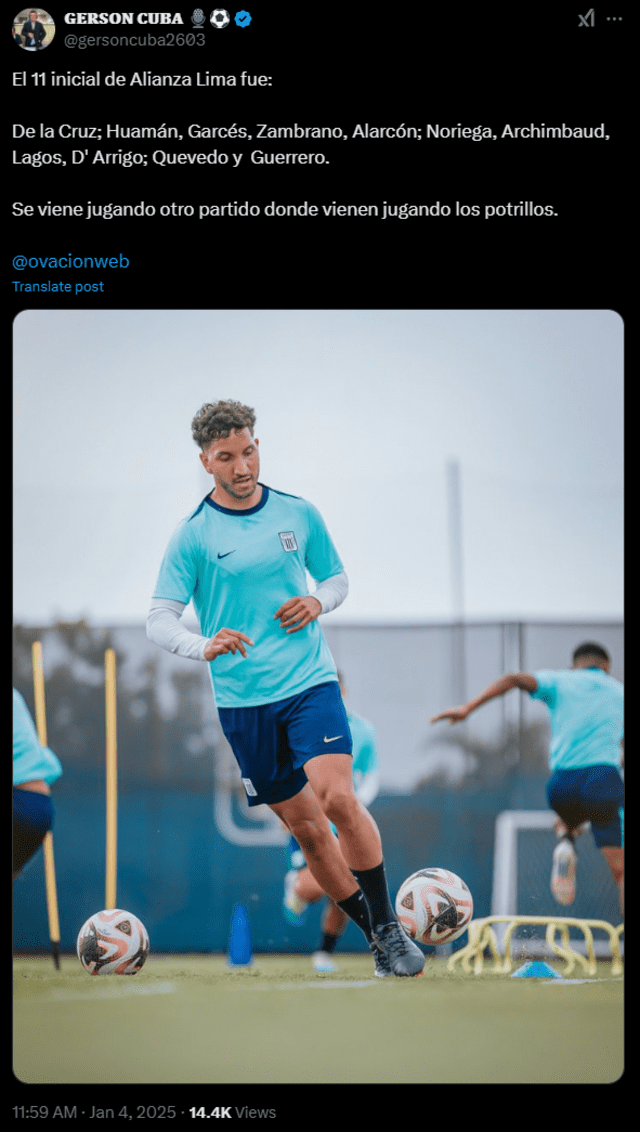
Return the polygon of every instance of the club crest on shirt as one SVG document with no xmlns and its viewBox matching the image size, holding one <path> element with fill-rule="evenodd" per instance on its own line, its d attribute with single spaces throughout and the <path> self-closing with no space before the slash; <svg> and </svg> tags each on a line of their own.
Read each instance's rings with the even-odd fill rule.
<svg viewBox="0 0 640 1132">
<path fill-rule="evenodd" d="M 290 531 L 288 532 L 279 532 L 279 536 L 283 549 L 288 552 L 299 550 L 294 531 Z"/>
</svg>

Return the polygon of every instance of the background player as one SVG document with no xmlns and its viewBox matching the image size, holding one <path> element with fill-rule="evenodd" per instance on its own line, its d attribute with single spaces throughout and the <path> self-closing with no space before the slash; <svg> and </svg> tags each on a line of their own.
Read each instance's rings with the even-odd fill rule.
<svg viewBox="0 0 640 1132">
<path fill-rule="evenodd" d="M 200 461 L 214 481 L 214 489 L 176 530 L 163 559 L 147 624 L 148 636 L 167 650 L 209 662 L 220 723 L 240 768 L 249 806 L 268 804 L 294 835 L 318 884 L 365 933 L 378 969 L 402 977 L 421 973 L 425 956 L 400 928 L 388 893 L 379 830 L 353 791 L 350 729 L 338 685 L 336 668 L 317 619 L 343 602 L 348 586 L 344 568 L 319 512 L 304 499 L 273 490 L 259 481 L 259 440 L 254 438 L 255 412 L 234 400 L 205 404 L 192 421 L 192 436 L 200 448 Z M 192 599 L 204 637 L 189 633 L 180 626 L 181 614 Z M 308 593 L 307 570 L 317 584 L 313 595 Z M 333 835 L 329 820 L 338 828 L 340 844 Z"/>
<path fill-rule="evenodd" d="M 545 670 L 504 675 L 472 701 L 432 717 L 431 723 L 448 718 L 452 724 L 463 720 L 478 707 L 516 687 L 545 703 L 549 711 L 551 727 L 550 767 L 552 774 L 547 784 L 547 794 L 550 806 L 557 814 L 556 832 L 560 840 L 554 852 L 551 879 L 551 890 L 558 903 L 569 904 L 575 899 L 575 871 L 576 859 L 574 840 L 584 823 L 590 822 L 595 842 L 605 857 L 619 890 L 620 908 L 624 909 L 624 786 L 621 773 L 624 725 L 622 684 L 610 675 L 610 657 L 601 645 L 588 641 L 574 650 L 571 670 Z"/>
<path fill-rule="evenodd" d="M 13 692 L 13 880 L 17 877 L 26 863 L 35 853 L 42 843 L 47 832 L 52 829 L 54 816 L 50 787 L 62 774 L 62 767 L 54 752 L 40 744 L 35 727 L 25 701 L 14 687 Z"/>
<path fill-rule="evenodd" d="M 369 806 L 377 795 L 379 786 L 379 763 L 373 725 L 363 717 L 347 710 L 347 716 L 352 737 L 353 777 L 356 795 L 363 805 Z M 308 906 L 320 900 L 325 894 L 309 869 L 296 839 L 292 835 L 287 850 L 288 869 L 285 879 L 283 906 L 284 913 L 289 922 L 295 925 L 302 923 Z M 322 913 L 321 928 L 321 937 L 318 949 L 312 955 L 313 967 L 320 972 L 335 972 L 337 968 L 332 958 L 332 954 L 348 923 L 348 916 L 330 899 Z M 345 687 L 342 674 L 337 672 L 341 694 L 345 698 Z"/>
</svg>

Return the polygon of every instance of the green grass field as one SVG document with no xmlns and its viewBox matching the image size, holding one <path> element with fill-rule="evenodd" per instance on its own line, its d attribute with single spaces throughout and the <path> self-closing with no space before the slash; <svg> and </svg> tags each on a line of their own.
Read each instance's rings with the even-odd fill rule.
<svg viewBox="0 0 640 1132">
<path fill-rule="evenodd" d="M 23 1084 L 80 1083 L 144 1084 L 403 1083 L 614 1083 L 623 1073 L 623 981 L 611 976 L 610 964 L 600 964 L 596 980 L 551 981 L 512 978 L 487 972 L 479 976 L 448 973 L 442 959 L 428 959 L 424 975 L 417 979 L 374 979 L 369 956 L 339 954 L 339 974 L 318 977 L 306 956 L 256 956 L 251 968 L 229 969 L 223 956 L 151 956 L 140 973 L 132 977 L 90 977 L 72 956 L 63 956 L 59 973 L 49 958 L 19 958 L 14 963 L 14 1073 Z"/>
</svg>

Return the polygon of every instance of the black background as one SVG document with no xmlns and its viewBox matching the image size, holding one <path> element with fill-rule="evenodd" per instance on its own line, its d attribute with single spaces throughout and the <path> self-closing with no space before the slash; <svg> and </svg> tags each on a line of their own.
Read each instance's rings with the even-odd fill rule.
<svg viewBox="0 0 640 1132">
<path fill-rule="evenodd" d="M 580 26 L 578 10 L 558 12 L 553 4 L 518 12 L 481 6 L 433 13 L 390 10 L 388 16 L 330 7 L 302 15 L 261 4 L 247 29 L 206 30 L 205 48 L 65 50 L 64 33 L 161 35 L 192 30 L 184 10 L 185 27 L 65 26 L 56 13 L 57 33 L 52 45 L 36 55 L 11 47 L 11 69 L 102 72 L 102 87 L 11 87 L 12 120 L 23 124 L 174 125 L 184 127 L 185 141 L 101 141 L 100 149 L 221 149 L 245 153 L 241 165 L 125 168 L 100 165 L 34 168 L 14 163 L 11 173 L 11 199 L 24 202 L 201 203 L 351 203 L 517 203 L 552 204 L 558 215 L 551 218 L 382 220 L 374 218 L 166 218 L 99 221 L 11 217 L 12 254 L 47 256 L 121 254 L 130 259 L 128 270 L 105 273 L 105 293 L 63 300 L 93 306 L 269 307 L 621 306 L 620 276 L 630 207 L 626 55 L 632 33 L 630 21 L 609 21 L 599 8 L 594 26 Z M 188 141 L 185 128 L 191 121 L 206 125 L 337 125 L 349 133 L 358 122 L 379 126 L 488 125 L 499 134 L 504 125 L 606 126 L 610 141 L 559 140 L 475 141 L 340 140 Z M 129 76 L 135 72 L 269 75 L 270 87 L 106 88 L 103 77 L 113 70 Z M 297 166 L 251 165 L 248 154 L 252 149 L 325 152 L 330 164 Z M 12 275 L 25 283 L 62 276 L 45 269 Z M 60 140 L 33 140 L 30 147 L 62 150 Z M 27 305 L 51 305 L 51 295 L 27 298 Z M 65 147 L 94 146 L 80 140 Z"/>
</svg>

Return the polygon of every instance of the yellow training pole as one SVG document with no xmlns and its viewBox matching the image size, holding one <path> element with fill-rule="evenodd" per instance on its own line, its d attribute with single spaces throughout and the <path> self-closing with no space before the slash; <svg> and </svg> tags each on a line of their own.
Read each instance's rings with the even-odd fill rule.
<svg viewBox="0 0 640 1132">
<path fill-rule="evenodd" d="M 106 740 L 106 888 L 105 909 L 110 910 L 116 908 L 117 843 L 117 746 L 116 715 L 116 657 L 113 649 L 107 649 L 105 653 Z"/>
<path fill-rule="evenodd" d="M 60 933 L 52 832 L 47 831 L 43 843 L 47 910 L 53 961 L 56 969 L 60 969 L 59 947 Z M 37 734 L 41 746 L 47 747 L 45 695 L 41 642 L 34 642 L 32 646 L 32 660 Z"/>
</svg>

